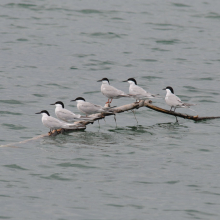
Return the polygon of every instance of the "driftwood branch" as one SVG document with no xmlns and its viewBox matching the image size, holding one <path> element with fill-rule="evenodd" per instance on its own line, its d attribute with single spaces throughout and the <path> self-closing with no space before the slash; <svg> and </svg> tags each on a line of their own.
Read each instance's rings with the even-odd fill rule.
<svg viewBox="0 0 220 220">
<path fill-rule="evenodd" d="M 176 117 L 180 117 L 186 119 L 197 121 L 207 120 L 216 119 L 220 118 L 220 116 L 206 117 L 199 117 L 198 115 L 196 116 L 189 115 L 180 113 L 167 110 L 153 105 L 149 102 L 148 103 L 144 102 L 146 103 L 146 107 L 159 112 L 166 114 L 172 115 Z"/>
<path fill-rule="evenodd" d="M 204 117 L 199 117 L 198 115 L 194 116 L 186 114 L 184 114 L 168 110 L 158 107 L 152 104 L 151 105 L 152 101 L 151 100 L 147 100 L 145 101 L 140 101 L 138 104 L 137 102 L 125 105 L 118 107 L 116 107 L 112 109 L 112 113 L 101 113 L 92 115 L 90 116 L 95 117 L 95 120 L 99 120 L 105 117 L 110 115 L 114 115 L 118 113 L 120 113 L 131 110 L 136 109 L 138 109 L 142 107 L 146 107 L 161 113 L 172 115 L 176 117 L 180 117 L 186 119 L 197 121 L 207 120 L 216 119 L 220 118 L 220 116 Z M 92 122 L 75 122 L 78 123 L 83 123 L 85 126 Z M 108 107 L 110 106 L 106 106 L 104 107 Z"/>
<path fill-rule="evenodd" d="M 67 132 L 82 131 L 86 129 L 86 125 L 93 123 L 94 121 L 103 119 L 107 116 L 115 115 L 116 114 L 131 110 L 138 109 L 142 107 L 146 107 L 161 113 L 172 115 L 176 117 L 180 117 L 186 119 L 197 121 L 216 119 L 220 118 L 220 116 L 212 117 L 202 117 L 189 115 L 171 111 L 161 108 L 151 104 L 152 103 L 150 100 L 140 101 L 138 104 L 137 102 L 117 107 L 113 108 L 110 111 L 112 112 L 104 113 L 99 113 L 91 115 L 89 116 L 94 119 L 90 121 L 78 121 L 73 124 L 77 127 L 74 129 L 62 129 L 54 130 L 51 135 L 50 133 L 47 134 L 43 134 L 30 139 L 25 140 L 20 142 L 8 144 L 6 145 L 1 145 L 0 147 L 17 147 L 14 145 L 23 144 L 30 141 L 39 139 L 43 137 L 51 136 L 55 136 L 58 134 Z M 107 104 L 105 107 L 109 107 Z"/>
</svg>

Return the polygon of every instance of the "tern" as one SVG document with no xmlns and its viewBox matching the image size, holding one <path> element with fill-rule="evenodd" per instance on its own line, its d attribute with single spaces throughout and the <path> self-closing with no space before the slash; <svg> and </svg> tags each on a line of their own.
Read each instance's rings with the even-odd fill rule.
<svg viewBox="0 0 220 220">
<path fill-rule="evenodd" d="M 77 103 L 77 108 L 82 112 L 87 115 L 98 113 L 105 113 L 103 112 L 109 113 L 113 113 L 108 111 L 110 111 L 110 108 L 105 108 L 99 105 L 97 105 L 84 101 L 86 100 L 82 97 L 79 97 L 73 100 L 70 101 L 76 101 Z"/>
<path fill-rule="evenodd" d="M 167 104 L 167 105 L 171 106 L 170 112 L 171 110 L 172 112 L 172 108 L 174 108 L 174 113 L 177 107 L 178 108 L 190 108 L 190 106 L 193 106 L 197 104 L 195 104 L 183 103 L 179 97 L 174 94 L 174 91 L 172 87 L 168 86 L 162 90 L 166 90 L 167 94 L 166 92 L 165 100 Z M 189 109 L 193 111 L 195 110 Z"/>
<path fill-rule="evenodd" d="M 128 82 L 130 84 L 129 89 L 129 95 L 130 95 L 137 100 L 144 100 L 152 98 L 159 97 L 158 95 L 154 95 L 150 93 L 149 93 L 145 90 L 139 86 L 138 86 L 136 81 L 134 78 L 130 78 L 122 82 Z"/>
<path fill-rule="evenodd" d="M 58 119 L 59 119 L 66 122 L 71 123 L 75 122 L 76 121 L 90 121 L 94 118 L 90 118 L 88 117 L 82 116 L 79 114 L 75 114 L 72 112 L 64 108 L 64 106 L 63 102 L 59 101 L 58 101 L 53 104 L 49 104 L 51 105 L 55 105 L 55 113 Z"/>
<path fill-rule="evenodd" d="M 44 126 L 50 129 L 50 132 L 49 132 L 51 135 L 52 130 L 56 130 L 61 128 L 68 129 L 73 129 L 77 127 L 75 125 L 63 122 L 51 116 L 50 115 L 48 111 L 47 110 L 43 110 L 40 112 L 34 113 L 37 114 L 41 114 L 42 116 L 42 122 Z"/>
<path fill-rule="evenodd" d="M 103 79 L 96 81 L 98 82 L 102 82 L 101 89 L 102 94 L 108 98 L 108 102 L 107 100 L 106 105 L 107 103 L 111 103 L 113 99 L 117 99 L 123 97 L 130 97 L 129 95 L 122 91 L 110 85 L 109 80 L 107 78 L 103 78 Z M 109 100 L 110 98 L 110 102 Z"/>
</svg>

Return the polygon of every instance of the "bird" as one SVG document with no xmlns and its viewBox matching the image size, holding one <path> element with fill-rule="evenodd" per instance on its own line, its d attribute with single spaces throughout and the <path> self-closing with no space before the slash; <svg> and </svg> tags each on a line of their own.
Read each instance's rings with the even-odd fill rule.
<svg viewBox="0 0 220 220">
<path fill-rule="evenodd" d="M 117 99 L 123 97 L 129 97 L 129 95 L 122 91 L 110 85 L 108 78 L 101 78 L 103 79 L 96 81 L 98 82 L 102 82 L 101 89 L 102 94 L 108 98 L 108 102 L 107 100 L 106 105 L 107 103 L 111 103 L 113 99 Z M 109 100 L 110 98 L 110 102 Z"/>
<path fill-rule="evenodd" d="M 34 114 L 41 114 L 42 116 L 42 122 L 44 126 L 50 129 L 50 135 L 52 132 L 52 130 L 56 130 L 61 128 L 68 129 L 72 129 L 76 128 L 76 126 L 75 125 L 63 122 L 51 116 L 50 115 L 48 111 L 47 110 L 43 110 Z M 85 126 L 81 126 L 83 127 L 77 127 L 78 128 L 85 128 Z"/>
<path fill-rule="evenodd" d="M 113 112 L 109 112 L 111 108 L 106 108 L 99 105 L 97 105 L 84 101 L 86 100 L 82 97 L 79 97 L 73 100 L 70 101 L 76 101 L 77 103 L 77 107 L 79 110 L 80 111 L 87 115 L 98 113 L 104 113 L 104 112 L 108 113 L 112 113 Z"/>
<path fill-rule="evenodd" d="M 139 101 L 141 100 L 145 100 L 147 99 L 159 97 L 158 95 L 154 95 L 150 93 L 149 93 L 145 90 L 139 86 L 138 87 L 137 82 L 134 78 L 130 78 L 122 82 L 128 82 L 130 84 L 129 89 L 129 95 L 136 99 L 136 101 L 139 100 Z"/>
<path fill-rule="evenodd" d="M 171 110 L 172 112 L 172 108 L 174 108 L 174 113 L 177 107 L 178 108 L 190 108 L 190 106 L 193 106 L 197 104 L 195 104 L 183 103 L 179 97 L 174 94 L 174 91 L 172 87 L 171 86 L 168 86 L 162 90 L 166 90 L 166 93 L 165 100 L 167 104 L 167 105 L 171 106 L 170 112 Z M 189 109 L 193 111 L 195 110 Z"/>
<path fill-rule="evenodd" d="M 76 121 L 90 121 L 94 118 L 82 116 L 79 114 L 75 114 L 72 112 L 64 108 L 64 105 L 62 101 L 57 101 L 53 104 L 49 104 L 51 105 L 55 105 L 55 113 L 58 119 L 59 119 L 66 122 L 71 123 L 75 122 Z"/>
</svg>

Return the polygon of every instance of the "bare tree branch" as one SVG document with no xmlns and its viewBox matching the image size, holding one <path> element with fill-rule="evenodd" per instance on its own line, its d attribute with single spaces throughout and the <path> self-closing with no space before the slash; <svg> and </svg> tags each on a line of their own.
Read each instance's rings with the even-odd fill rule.
<svg viewBox="0 0 220 220">
<path fill-rule="evenodd" d="M 194 116 L 180 113 L 167 110 L 156 106 L 151 104 L 152 102 L 151 100 L 148 100 L 144 101 L 140 101 L 138 104 L 137 102 L 117 107 L 107 110 L 112 112 L 97 113 L 89 116 L 94 119 L 90 120 L 92 121 L 78 121 L 73 124 L 77 127 L 74 129 L 60 129 L 52 131 L 52 134 L 48 133 L 49 134 L 43 134 L 24 141 L 19 142 L 5 145 L 1 145 L 0 147 L 17 147 L 14 145 L 21 144 L 26 143 L 26 142 L 39 139 L 43 137 L 51 136 L 55 136 L 61 133 L 66 132 L 82 131 L 86 129 L 86 125 L 91 124 L 93 124 L 94 121 L 103 119 L 107 116 L 109 116 L 121 113 L 127 111 L 135 109 L 138 109 L 142 107 L 146 107 L 158 112 L 175 116 L 176 117 L 180 117 L 186 119 L 197 121 L 216 119 L 220 118 L 220 116 L 204 117 Z M 107 103 L 105 107 L 111 107 Z"/>
</svg>

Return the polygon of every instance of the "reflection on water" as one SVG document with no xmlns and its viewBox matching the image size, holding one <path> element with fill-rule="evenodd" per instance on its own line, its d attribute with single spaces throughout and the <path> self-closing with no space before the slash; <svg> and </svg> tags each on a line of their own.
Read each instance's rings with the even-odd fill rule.
<svg viewBox="0 0 220 220">
<path fill-rule="evenodd" d="M 84 145 L 88 145 L 88 147 L 95 146 L 108 146 L 116 143 L 116 139 L 114 135 L 110 133 L 95 132 L 91 132 L 87 131 L 89 132 L 76 132 L 69 134 L 59 135 L 55 137 L 45 137 L 43 141 L 43 144 L 46 144 L 58 146 L 65 146 L 65 144 L 73 144 L 73 148 L 75 146 Z"/>
</svg>

